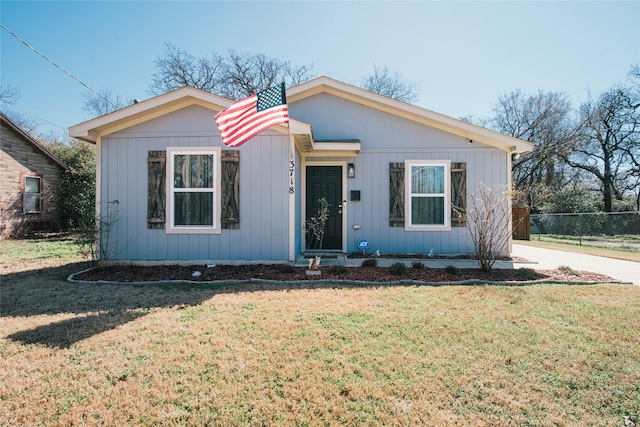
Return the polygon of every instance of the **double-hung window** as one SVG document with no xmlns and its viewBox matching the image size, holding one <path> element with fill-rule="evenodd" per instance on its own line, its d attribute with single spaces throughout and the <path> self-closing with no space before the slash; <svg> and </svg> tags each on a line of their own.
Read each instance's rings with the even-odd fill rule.
<svg viewBox="0 0 640 427">
<path fill-rule="evenodd" d="M 220 233 L 219 217 L 220 205 L 220 148 L 210 147 L 199 148 L 169 147 L 167 151 L 168 164 L 167 171 L 168 204 L 167 217 L 169 226 L 167 228 L 167 233 Z"/>
<path fill-rule="evenodd" d="M 24 179 L 23 204 L 23 213 L 41 213 L 41 178 L 36 176 L 25 176 Z"/>
<path fill-rule="evenodd" d="M 406 160 L 405 165 L 405 170 L 408 175 L 405 180 L 405 192 L 406 200 L 405 207 L 406 229 L 411 231 L 430 230 L 449 230 L 451 226 L 450 214 L 450 171 L 451 165 L 450 161 L 440 160 L 436 161 L 426 160 Z"/>
</svg>

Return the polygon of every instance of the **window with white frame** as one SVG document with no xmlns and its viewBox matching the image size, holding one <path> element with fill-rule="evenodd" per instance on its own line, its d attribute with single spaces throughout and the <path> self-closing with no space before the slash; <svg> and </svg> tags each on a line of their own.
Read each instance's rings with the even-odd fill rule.
<svg viewBox="0 0 640 427">
<path fill-rule="evenodd" d="M 168 222 L 167 233 L 219 233 L 220 229 L 218 217 L 220 200 L 219 194 L 220 180 L 219 173 L 220 165 L 220 148 L 211 147 L 193 148 L 175 147 L 177 148 L 167 148 L 167 158 L 168 162 L 167 173 L 168 203 L 167 216 Z"/>
<path fill-rule="evenodd" d="M 415 231 L 424 230 L 447 230 L 451 228 L 450 213 L 450 161 L 406 160 L 405 165 L 405 171 L 409 173 L 405 182 L 406 200 L 405 207 L 406 229 Z"/>
<path fill-rule="evenodd" d="M 36 176 L 25 176 L 24 179 L 23 204 L 23 213 L 41 213 L 41 178 Z"/>
</svg>

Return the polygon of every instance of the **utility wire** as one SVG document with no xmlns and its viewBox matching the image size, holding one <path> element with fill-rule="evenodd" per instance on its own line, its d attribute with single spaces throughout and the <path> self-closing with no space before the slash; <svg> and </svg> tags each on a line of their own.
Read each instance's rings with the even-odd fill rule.
<svg viewBox="0 0 640 427">
<path fill-rule="evenodd" d="M 30 49 L 60 70 L 72 78 L 92 92 L 100 97 L 114 107 L 119 108 L 115 104 L 106 97 L 94 89 L 89 86 L 74 75 L 62 67 L 32 46 L 14 32 L 7 28 L 4 24 L 0 23 L 0 27 L 6 31 Z"/>
</svg>

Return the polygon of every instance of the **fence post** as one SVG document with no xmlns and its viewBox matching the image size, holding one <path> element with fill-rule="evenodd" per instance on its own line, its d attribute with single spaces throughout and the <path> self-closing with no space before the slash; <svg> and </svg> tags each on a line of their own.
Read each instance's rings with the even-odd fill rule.
<svg viewBox="0 0 640 427">
<path fill-rule="evenodd" d="M 582 218 L 583 216 L 581 212 L 579 215 L 579 244 L 581 247 L 582 243 Z"/>
</svg>

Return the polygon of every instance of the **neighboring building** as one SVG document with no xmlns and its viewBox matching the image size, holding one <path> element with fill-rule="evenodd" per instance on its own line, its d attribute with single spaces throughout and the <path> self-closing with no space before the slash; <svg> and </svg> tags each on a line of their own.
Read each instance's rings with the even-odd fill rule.
<svg viewBox="0 0 640 427">
<path fill-rule="evenodd" d="M 474 125 L 385 97 L 323 76 L 286 90 L 291 126 L 274 126 L 235 150 L 223 146 L 213 117 L 233 101 L 187 86 L 69 128 L 71 136 L 97 144 L 97 204 L 100 212 L 118 205 L 120 216 L 109 238 L 116 243 L 118 260 L 189 262 L 261 261 L 293 261 L 306 250 L 303 223 L 317 212 L 318 200 L 325 196 L 331 205 L 322 249 L 346 253 L 357 252 L 360 239 L 370 241 L 369 251 L 385 253 L 443 253 L 454 254 L 474 252 L 469 235 L 450 207 L 466 205 L 467 191 L 474 191 L 481 183 L 500 192 L 511 183 L 511 156 L 532 150 L 533 144 Z"/>
<path fill-rule="evenodd" d="M 0 112 L 1 129 L 0 134 L 0 238 L 20 238 L 37 231 L 58 231 L 62 226 L 62 218 L 58 208 L 57 193 L 61 178 L 61 172 L 68 167 L 18 126 L 4 114 Z"/>
</svg>

